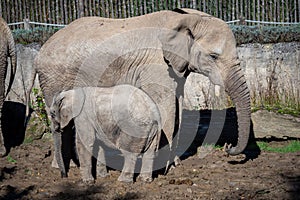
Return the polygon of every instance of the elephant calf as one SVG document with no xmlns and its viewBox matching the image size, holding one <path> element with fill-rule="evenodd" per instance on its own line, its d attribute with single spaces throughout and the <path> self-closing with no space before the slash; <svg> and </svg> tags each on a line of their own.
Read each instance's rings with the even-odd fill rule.
<svg viewBox="0 0 300 200">
<path fill-rule="evenodd" d="M 114 87 L 87 87 L 64 91 L 54 97 L 50 110 L 53 123 L 52 128 L 55 144 L 56 158 L 63 177 L 67 175 L 62 155 L 61 147 L 62 143 L 61 138 L 61 134 L 64 128 L 69 124 L 70 120 L 74 119 L 76 134 L 76 143 L 80 164 L 81 175 L 84 182 L 89 182 L 94 180 L 92 173 L 92 155 L 103 163 L 106 163 L 103 153 L 103 146 L 99 145 L 98 155 L 93 155 L 93 150 L 99 142 L 113 148 L 120 150 L 124 156 L 124 165 L 121 174 L 117 180 L 132 183 L 137 157 L 142 154 L 142 164 L 140 176 L 144 182 L 152 182 L 152 175 L 154 158 L 158 148 L 161 132 L 161 119 L 159 111 L 156 105 L 148 95 L 138 88 L 128 85 L 119 85 Z M 107 173 L 105 164 L 105 173 Z"/>
</svg>

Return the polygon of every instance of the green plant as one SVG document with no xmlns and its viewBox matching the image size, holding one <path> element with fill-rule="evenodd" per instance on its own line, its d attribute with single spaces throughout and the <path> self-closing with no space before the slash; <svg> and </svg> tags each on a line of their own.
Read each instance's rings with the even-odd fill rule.
<svg viewBox="0 0 300 200">
<path fill-rule="evenodd" d="M 257 142 L 258 145 L 261 150 L 266 151 L 280 153 L 285 153 L 300 152 L 300 141 L 298 140 L 291 140 L 288 145 L 280 147 L 272 147 L 269 143 L 265 142 Z"/>
<path fill-rule="evenodd" d="M 25 137 L 24 142 L 23 140 L 23 144 L 28 144 L 32 143 L 34 139 L 33 138 L 29 136 L 30 137 Z"/>
<path fill-rule="evenodd" d="M 29 30 L 21 29 L 16 29 L 12 31 L 14 38 L 16 43 L 26 44 L 35 43 L 40 43 L 41 45 L 45 43 L 51 36 L 61 28 L 50 28 L 40 27 L 36 27 L 34 28 Z"/>
<path fill-rule="evenodd" d="M 235 25 L 230 25 L 231 28 L 236 38 L 237 42 L 237 44 L 254 43 L 262 43 L 260 44 L 268 43 L 289 42 L 296 41 L 300 41 L 300 25 L 280 26 L 257 26 Z"/>
<path fill-rule="evenodd" d="M 17 161 L 10 156 L 12 155 L 8 155 L 7 157 L 7 161 L 11 163 L 17 163 Z"/>
<path fill-rule="evenodd" d="M 270 62 L 268 68 L 271 68 L 269 75 L 266 77 L 267 83 L 264 87 L 262 82 L 258 81 L 257 88 L 252 91 L 251 97 L 252 111 L 254 112 L 258 110 L 263 109 L 281 114 L 289 114 L 295 116 L 300 116 L 300 99 L 297 82 L 293 80 L 288 80 L 283 83 L 279 83 L 278 81 L 280 74 L 277 70 L 281 68 L 281 62 L 282 58 L 276 58 L 278 59 Z M 296 66 L 298 64 L 296 61 Z M 279 79 L 283 79 L 282 77 Z"/>
<path fill-rule="evenodd" d="M 34 94 L 35 100 L 32 102 L 30 103 L 32 104 L 31 107 L 33 108 L 40 119 L 41 121 L 45 123 L 47 127 L 50 127 L 50 119 L 49 121 L 48 116 L 46 110 L 46 106 L 43 95 L 39 89 L 35 88 L 32 89 L 33 96 Z"/>
</svg>

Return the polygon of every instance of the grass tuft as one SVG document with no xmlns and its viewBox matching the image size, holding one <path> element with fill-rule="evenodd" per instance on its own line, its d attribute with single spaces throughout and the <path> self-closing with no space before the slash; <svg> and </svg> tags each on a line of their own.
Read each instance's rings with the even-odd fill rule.
<svg viewBox="0 0 300 200">
<path fill-rule="evenodd" d="M 281 147 L 272 147 L 269 143 L 265 142 L 257 142 L 258 145 L 261 150 L 266 151 L 278 153 L 287 153 L 300 152 L 300 141 L 298 140 L 291 140 L 288 145 Z"/>
<path fill-rule="evenodd" d="M 17 163 L 17 161 L 10 156 L 12 155 L 8 155 L 7 157 L 7 161 L 11 163 Z"/>
</svg>

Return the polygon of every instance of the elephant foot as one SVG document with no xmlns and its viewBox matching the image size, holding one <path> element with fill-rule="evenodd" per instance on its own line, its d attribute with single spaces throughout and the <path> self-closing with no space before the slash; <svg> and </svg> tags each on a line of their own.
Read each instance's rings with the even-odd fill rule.
<svg viewBox="0 0 300 200">
<path fill-rule="evenodd" d="M 52 159 L 51 167 L 59 169 L 59 167 L 56 159 L 54 155 L 53 161 Z"/>
<path fill-rule="evenodd" d="M 54 157 L 51 164 L 51 167 L 59 169 L 59 168 L 56 158 Z M 74 168 L 72 167 L 77 167 L 77 166 L 72 159 L 70 162 L 70 166 L 68 167 L 72 168 L 70 167 Z"/>
<path fill-rule="evenodd" d="M 152 174 L 153 173 L 148 174 L 150 173 L 146 173 L 144 174 L 140 174 L 139 177 L 140 180 L 146 183 L 151 183 L 153 181 Z"/>
<path fill-rule="evenodd" d="M 81 178 L 78 182 L 79 187 L 83 187 L 93 185 L 95 184 L 95 179 L 94 178 L 90 179 L 87 179 Z"/>
<path fill-rule="evenodd" d="M 128 173 L 124 172 L 123 174 L 123 171 L 119 177 L 118 176 L 118 181 L 128 183 L 132 183 L 133 181 L 133 174 L 132 173 Z"/>
<path fill-rule="evenodd" d="M 61 172 L 61 178 L 67 178 L 68 177 L 67 173 Z"/>
<path fill-rule="evenodd" d="M 7 155 L 7 153 L 6 149 L 4 145 L 1 145 L 0 148 L 0 157 L 3 157 Z"/>
<path fill-rule="evenodd" d="M 174 161 L 174 163 L 175 167 L 181 165 L 181 159 L 177 156 L 175 156 Z"/>
<path fill-rule="evenodd" d="M 83 177 L 82 182 L 87 185 L 92 184 L 96 183 L 95 182 L 95 179 L 94 178 L 90 178 L 84 179 Z"/>
<path fill-rule="evenodd" d="M 107 171 L 106 165 L 100 164 L 101 165 L 97 165 L 97 176 L 103 178 L 104 178 L 110 175 L 109 174 Z"/>
<path fill-rule="evenodd" d="M 82 179 L 83 183 L 87 184 L 91 184 L 95 182 L 95 180 L 93 176 L 91 175 L 93 174 L 88 174 L 90 173 L 82 175 Z"/>
</svg>

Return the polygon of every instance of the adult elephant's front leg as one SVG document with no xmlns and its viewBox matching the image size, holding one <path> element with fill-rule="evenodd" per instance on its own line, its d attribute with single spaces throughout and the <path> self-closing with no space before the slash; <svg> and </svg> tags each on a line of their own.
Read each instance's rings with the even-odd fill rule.
<svg viewBox="0 0 300 200">
<path fill-rule="evenodd" d="M 177 85 L 176 80 L 172 77 L 173 75 L 171 69 L 166 65 L 157 65 L 155 64 L 150 66 L 141 73 L 141 89 L 147 93 L 158 107 L 161 117 L 162 125 L 162 129 L 167 139 L 170 146 L 172 145 L 172 141 L 174 133 L 178 127 L 178 123 L 179 118 L 178 114 L 178 109 L 180 109 L 176 103 L 177 89 Z"/>
<path fill-rule="evenodd" d="M 167 140 L 168 144 L 162 143 L 160 145 L 159 161 L 156 167 L 161 168 L 165 167 L 174 161 L 175 154 L 176 144 L 173 140 L 174 135 L 176 134 L 179 128 L 180 120 L 179 116 L 181 112 L 178 112 L 182 109 L 177 102 L 176 97 L 181 95 L 181 90 L 177 90 L 179 85 L 175 73 L 168 66 L 160 65 L 153 65 L 142 72 L 141 77 L 142 81 L 141 89 L 147 93 L 152 99 L 158 107 L 161 116 L 162 132 Z"/>
</svg>

